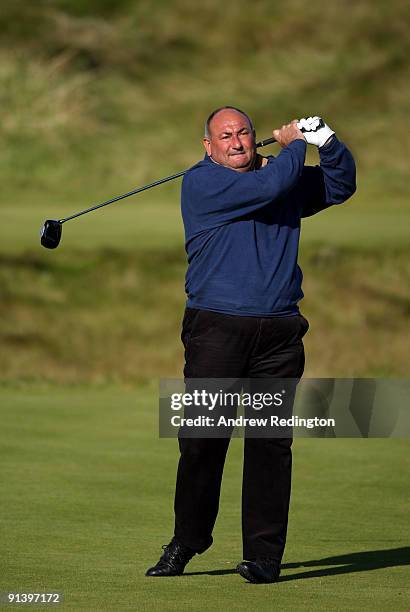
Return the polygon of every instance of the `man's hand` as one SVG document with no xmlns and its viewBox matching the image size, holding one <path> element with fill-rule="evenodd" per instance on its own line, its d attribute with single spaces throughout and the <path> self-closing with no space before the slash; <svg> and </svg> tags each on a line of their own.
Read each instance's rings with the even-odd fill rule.
<svg viewBox="0 0 410 612">
<path fill-rule="evenodd" d="M 314 116 L 316 117 L 301 118 L 298 123 L 298 127 L 303 130 L 304 137 L 308 144 L 316 145 L 319 148 L 326 144 L 327 142 L 335 133 L 328 125 L 323 122 L 320 117 Z"/>
<path fill-rule="evenodd" d="M 305 140 L 303 133 L 299 129 L 297 120 L 293 120 L 291 123 L 284 125 L 279 129 L 273 130 L 273 136 L 282 148 L 286 146 L 295 140 L 300 139 Z"/>
</svg>

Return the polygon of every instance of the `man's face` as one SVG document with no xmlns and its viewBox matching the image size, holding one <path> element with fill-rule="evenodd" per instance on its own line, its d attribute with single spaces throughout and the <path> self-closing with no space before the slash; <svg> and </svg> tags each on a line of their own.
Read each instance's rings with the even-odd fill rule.
<svg viewBox="0 0 410 612">
<path fill-rule="evenodd" d="M 209 128 L 210 133 L 209 138 L 204 138 L 203 142 L 207 153 L 214 161 L 224 166 L 240 172 L 245 172 L 253 168 L 256 155 L 255 137 L 248 120 L 243 114 L 231 109 L 224 109 L 216 114 L 211 121 Z"/>
</svg>

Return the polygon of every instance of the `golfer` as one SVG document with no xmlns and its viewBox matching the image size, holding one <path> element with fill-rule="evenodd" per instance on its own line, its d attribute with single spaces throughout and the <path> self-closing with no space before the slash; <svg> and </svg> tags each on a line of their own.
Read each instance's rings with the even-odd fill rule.
<svg viewBox="0 0 410 612">
<path fill-rule="evenodd" d="M 254 127 L 248 115 L 237 108 L 226 106 L 213 111 L 206 122 L 204 139 L 205 157 L 185 174 L 182 186 L 182 212 L 185 230 L 188 267 L 186 278 L 187 304 L 182 327 L 182 339 L 185 349 L 184 378 L 301 378 L 304 368 L 304 351 L 302 339 L 308 328 L 308 322 L 299 312 L 298 303 L 302 298 L 302 274 L 297 262 L 301 220 L 331 206 L 345 202 L 355 191 L 355 165 L 351 153 L 330 128 L 316 117 L 291 122 L 272 132 L 282 149 L 279 155 L 263 158 L 257 154 Z M 255 583 L 275 582 L 278 578 L 286 540 L 291 481 L 291 438 L 245 438 L 242 498 L 242 524 L 243 560 L 236 569 L 244 578 Z M 175 495 L 175 533 L 157 564 L 146 572 L 147 576 L 174 576 L 182 574 L 187 563 L 197 553 L 201 554 L 211 546 L 213 528 L 217 517 L 221 482 L 229 438 L 185 438 L 179 437 L 180 454 Z M 304 166 L 307 144 L 315 145 L 319 149 L 320 166 Z"/>
</svg>

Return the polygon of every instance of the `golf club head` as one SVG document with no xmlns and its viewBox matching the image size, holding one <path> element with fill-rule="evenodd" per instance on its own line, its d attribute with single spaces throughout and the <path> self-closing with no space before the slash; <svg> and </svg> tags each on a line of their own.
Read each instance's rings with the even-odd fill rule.
<svg viewBox="0 0 410 612">
<path fill-rule="evenodd" d="M 54 220 L 46 220 L 42 228 L 40 233 L 41 239 L 41 245 L 49 249 L 55 249 L 59 245 L 61 237 L 62 231 L 62 225 L 60 221 Z"/>
</svg>

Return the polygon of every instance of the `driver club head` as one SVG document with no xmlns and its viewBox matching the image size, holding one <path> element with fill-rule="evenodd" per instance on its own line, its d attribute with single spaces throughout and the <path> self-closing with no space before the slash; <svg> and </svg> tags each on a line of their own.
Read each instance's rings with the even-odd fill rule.
<svg viewBox="0 0 410 612">
<path fill-rule="evenodd" d="M 42 228 L 40 233 L 41 239 L 41 245 L 49 249 L 55 249 L 59 245 L 61 237 L 62 231 L 62 225 L 60 221 L 56 220 L 46 220 Z"/>
</svg>

